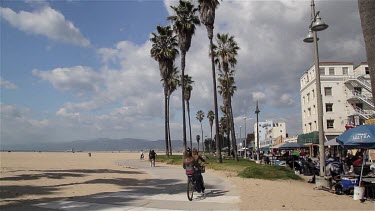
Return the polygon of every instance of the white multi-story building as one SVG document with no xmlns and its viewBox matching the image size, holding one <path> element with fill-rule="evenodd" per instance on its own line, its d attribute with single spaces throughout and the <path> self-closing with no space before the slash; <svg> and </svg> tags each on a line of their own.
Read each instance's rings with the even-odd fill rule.
<svg viewBox="0 0 375 211">
<path fill-rule="evenodd" d="M 320 62 L 320 71 L 321 89 L 323 109 L 323 130 L 327 140 L 329 140 L 343 133 L 348 125 L 357 125 L 362 124 L 367 119 L 371 118 L 374 114 L 374 104 L 372 100 L 371 89 L 368 66 L 366 62 L 354 67 L 353 63 L 341 62 Z M 317 101 L 316 90 L 315 67 L 313 64 L 303 75 L 300 79 L 301 108 L 302 112 L 302 128 L 304 134 L 310 133 L 314 131 L 318 131 Z"/>
<path fill-rule="evenodd" d="M 286 126 L 285 122 L 281 122 L 275 123 L 272 121 L 267 121 L 266 119 L 266 122 L 258 122 L 259 126 L 259 147 L 262 148 L 268 148 L 274 145 L 275 145 L 275 141 L 277 137 L 281 137 L 285 139 L 286 137 Z M 254 133 L 255 139 L 255 143 L 257 143 L 257 125 L 255 122 L 254 126 L 254 130 L 255 134 Z"/>
</svg>

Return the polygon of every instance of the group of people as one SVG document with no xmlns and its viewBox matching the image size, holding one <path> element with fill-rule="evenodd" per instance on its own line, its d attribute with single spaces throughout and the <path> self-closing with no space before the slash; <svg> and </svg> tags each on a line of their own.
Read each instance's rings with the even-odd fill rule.
<svg viewBox="0 0 375 211">
<path fill-rule="evenodd" d="M 149 157 L 150 165 L 151 167 L 155 167 L 155 161 L 157 154 L 154 150 L 150 150 L 149 153 Z M 141 150 L 140 155 L 140 159 L 143 160 L 144 158 L 144 154 L 143 150 Z"/>
</svg>

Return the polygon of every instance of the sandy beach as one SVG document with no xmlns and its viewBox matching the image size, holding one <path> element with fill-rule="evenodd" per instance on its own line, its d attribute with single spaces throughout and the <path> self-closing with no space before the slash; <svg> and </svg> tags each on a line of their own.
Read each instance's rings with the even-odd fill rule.
<svg viewBox="0 0 375 211">
<path fill-rule="evenodd" d="M 0 193 L 1 197 L 0 207 L 16 206 L 29 203 L 36 203 L 72 197 L 83 196 L 101 193 L 122 191 L 150 178 L 144 171 L 122 165 L 117 162 L 129 159 L 138 159 L 139 153 L 112 152 L 93 152 L 90 158 L 87 153 L 60 152 L 62 153 L 32 152 L 25 153 L 17 152 L 1 152 L 1 159 Z M 235 185 L 241 194 L 240 210 L 375 210 L 375 203 L 368 201 L 361 203 L 346 195 L 337 195 L 321 190 L 314 190 L 314 185 L 305 182 L 293 181 L 271 181 L 251 179 L 243 179 L 227 172 L 208 170 L 208 172 L 216 175 Z"/>
<path fill-rule="evenodd" d="M 63 198 L 90 195 L 98 193 L 113 192 L 120 191 L 135 185 L 140 181 L 149 178 L 149 175 L 135 169 L 127 168 L 116 163 L 116 161 L 131 159 L 138 159 L 139 153 L 109 152 L 93 152 L 90 158 L 87 153 L 81 153 L 63 152 L 59 153 L 43 152 L 10 152 L 1 152 L 1 162 L 0 191 L 1 199 L 0 206 L 18 205 L 22 203 L 30 203 L 41 202 Z"/>
</svg>

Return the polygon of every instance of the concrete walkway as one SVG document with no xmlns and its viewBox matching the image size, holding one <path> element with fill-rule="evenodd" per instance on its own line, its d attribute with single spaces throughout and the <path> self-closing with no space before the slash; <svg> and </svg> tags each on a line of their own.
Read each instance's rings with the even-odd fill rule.
<svg viewBox="0 0 375 211">
<path fill-rule="evenodd" d="M 151 179 L 139 184 L 135 184 L 124 191 L 113 193 L 107 193 L 81 197 L 76 197 L 58 201 L 54 201 L 46 203 L 37 204 L 29 206 L 5 210 L 67 210 L 71 211 L 96 210 L 111 211 L 130 210 L 134 211 L 139 210 L 225 210 L 239 210 L 240 195 L 234 186 L 225 183 L 223 179 L 217 177 L 209 173 L 203 173 L 206 189 L 205 194 L 202 194 L 194 192 L 194 196 L 193 201 L 188 201 L 186 192 L 187 180 L 183 167 L 166 166 L 156 163 L 156 167 L 150 167 L 148 161 L 132 160 L 120 161 L 119 164 L 143 171 L 151 175 Z"/>
</svg>

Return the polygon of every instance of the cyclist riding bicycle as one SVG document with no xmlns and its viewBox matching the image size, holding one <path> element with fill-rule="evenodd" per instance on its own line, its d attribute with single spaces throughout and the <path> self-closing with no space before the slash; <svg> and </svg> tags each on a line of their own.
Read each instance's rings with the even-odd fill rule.
<svg viewBox="0 0 375 211">
<path fill-rule="evenodd" d="M 190 148 L 187 148 L 186 152 L 186 156 L 183 163 L 183 167 L 186 171 L 186 174 L 191 175 L 193 175 L 195 182 L 196 180 L 196 185 L 197 191 L 198 193 L 202 192 L 204 193 L 205 188 L 203 182 L 203 178 L 201 174 L 201 166 L 199 162 L 199 160 L 200 160 L 204 162 L 206 161 L 201 157 L 198 155 L 197 157 L 197 152 L 193 154 L 192 153 Z M 195 156 L 196 158 L 196 159 L 194 158 Z"/>
</svg>

